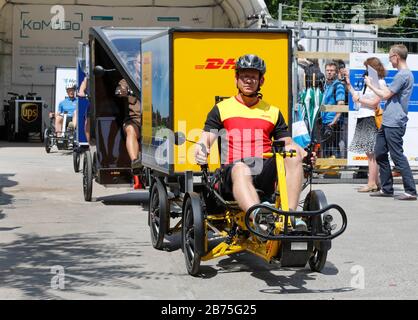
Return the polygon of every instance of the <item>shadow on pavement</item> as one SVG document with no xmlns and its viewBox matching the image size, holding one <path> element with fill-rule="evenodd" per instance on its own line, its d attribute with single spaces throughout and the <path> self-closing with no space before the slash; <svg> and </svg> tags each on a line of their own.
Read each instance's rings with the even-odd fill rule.
<svg viewBox="0 0 418 320">
<path fill-rule="evenodd" d="M 5 188 L 9 188 L 17 185 L 19 183 L 10 179 L 10 177 L 12 177 L 16 175 L 14 174 L 0 174 L 0 205 L 6 205 L 11 204 L 14 197 L 12 195 L 5 193 L 3 189 Z M 1 220 L 1 216 L 0 214 L 0 218 Z"/>
<path fill-rule="evenodd" d="M 54 146 L 53 146 L 50 151 L 49 155 L 57 154 L 55 155 L 59 156 L 57 155 L 64 156 L 72 156 L 73 152 L 72 150 L 60 150 L 56 148 L 58 147 Z"/>
<path fill-rule="evenodd" d="M 181 231 L 177 232 L 176 232 L 171 235 L 167 235 L 165 236 L 165 240 L 163 246 L 163 250 L 168 252 L 172 252 L 181 249 Z"/>
<path fill-rule="evenodd" d="M 55 149 L 54 151 L 59 154 L 63 156 L 72 156 L 73 152 L 72 150 L 61 150 Z"/>
<path fill-rule="evenodd" d="M 268 294 L 285 294 L 318 293 L 341 293 L 355 290 L 354 288 L 348 287 L 328 289 L 309 289 L 305 286 L 311 281 L 317 281 L 317 273 L 310 271 L 308 266 L 302 269 L 296 268 L 279 268 L 279 266 L 274 264 L 269 264 L 249 253 L 244 252 L 232 255 L 219 261 L 217 265 L 218 269 L 208 266 L 202 265 L 201 270 L 202 278 L 211 278 L 215 276 L 219 273 L 246 272 L 250 272 L 253 277 L 264 281 L 269 288 L 259 290 L 260 292 Z M 327 262 L 321 274 L 329 276 L 338 274 L 338 270 L 331 262 Z M 271 271 L 281 271 L 295 271 L 290 275 L 285 275 L 275 274 Z"/>
<path fill-rule="evenodd" d="M 139 192 L 135 191 L 122 194 L 98 197 L 96 199 L 97 202 L 101 202 L 105 205 L 138 205 L 146 203 L 149 201 L 149 192 L 144 190 Z"/>
<path fill-rule="evenodd" d="M 25 141 L 19 141 L 9 142 L 4 140 L 0 140 L 0 146 L 1 148 L 5 148 L 28 147 L 44 147 L 44 145 L 42 142 L 38 141 L 29 142 Z"/>
<path fill-rule="evenodd" d="M 0 227 L 0 231 L 10 231 L 22 228 L 20 227 Z M 1 217 L 1 212 L 0 215 Z"/>
<path fill-rule="evenodd" d="M 137 262 L 142 255 L 140 248 L 151 244 L 147 243 L 135 242 L 114 243 L 109 241 L 113 237 L 108 231 L 94 234 L 69 234 L 61 236 L 42 237 L 35 235 L 19 235 L 19 240 L 0 246 L 0 282 L 2 288 L 10 288 L 20 290 L 26 298 L 43 299 L 62 299 L 61 293 L 66 294 L 70 293 L 78 295 L 72 297 L 80 299 L 80 295 L 97 298 L 108 298 L 101 287 L 127 288 L 137 290 L 142 289 L 137 280 L 144 281 L 148 279 L 167 279 L 172 273 L 163 273 L 144 270 L 143 264 Z M 54 290 L 53 286 L 60 283 L 57 278 L 56 270 L 63 270 L 65 290 Z"/>
<path fill-rule="evenodd" d="M 12 177 L 16 174 L 0 174 L 0 206 L 5 206 L 13 203 L 14 196 L 9 194 L 5 193 L 3 189 L 15 186 L 19 183 L 10 179 L 10 177 Z M 0 227 L 0 231 L 10 231 L 21 228 L 22 227 Z M 0 220 L 4 219 L 6 216 L 6 214 L 4 214 L 2 209 L 0 209 Z"/>
</svg>

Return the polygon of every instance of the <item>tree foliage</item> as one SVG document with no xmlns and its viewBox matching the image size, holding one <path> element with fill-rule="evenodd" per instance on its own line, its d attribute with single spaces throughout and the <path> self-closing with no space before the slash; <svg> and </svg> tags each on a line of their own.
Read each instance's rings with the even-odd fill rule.
<svg viewBox="0 0 418 320">
<path fill-rule="evenodd" d="M 379 36 L 399 38 L 401 37 L 412 38 L 418 38 L 418 0 L 377 0 L 373 1 L 355 0 L 308 0 L 303 1 L 302 12 L 302 20 L 310 22 L 348 23 L 371 23 L 379 25 Z M 265 2 L 273 18 L 277 19 L 279 3 L 283 4 L 282 20 L 298 20 L 298 12 L 299 0 L 266 0 Z M 394 15 L 394 10 L 395 6 L 400 6 L 400 11 L 398 16 Z"/>
</svg>

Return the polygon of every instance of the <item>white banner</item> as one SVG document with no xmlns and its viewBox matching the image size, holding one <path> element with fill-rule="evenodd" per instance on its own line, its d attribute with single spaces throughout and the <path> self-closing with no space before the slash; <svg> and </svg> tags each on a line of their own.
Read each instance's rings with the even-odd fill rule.
<svg viewBox="0 0 418 320">
<path fill-rule="evenodd" d="M 406 132 L 404 138 L 404 152 L 411 166 L 418 166 L 418 79 L 418 55 L 409 54 L 407 59 L 407 63 L 414 76 L 415 82 L 409 105 L 408 114 L 409 122 L 408 120 Z M 392 83 L 394 77 L 397 72 L 397 70 L 393 68 L 389 60 L 389 54 L 350 53 L 350 81 L 355 89 L 362 90 L 362 81 L 365 68 L 363 62 L 368 58 L 373 56 L 378 58 L 381 60 L 387 71 L 387 76 L 384 78 L 388 86 Z M 348 146 L 352 142 L 355 129 L 357 117 L 357 112 L 354 108 L 354 104 L 350 95 L 349 100 L 348 139 Z M 358 154 L 348 151 L 347 157 L 348 165 L 361 166 L 367 166 L 368 164 L 366 154 Z M 381 104 L 384 108 L 385 101 Z"/>
<path fill-rule="evenodd" d="M 76 68 L 68 68 L 58 67 L 57 69 L 56 67 L 55 80 L 55 110 L 56 114 L 58 111 L 58 107 L 59 103 L 65 99 L 66 95 L 66 85 L 69 83 L 77 83 L 76 80 L 77 79 Z"/>
<path fill-rule="evenodd" d="M 58 66 L 72 66 L 76 64 L 77 47 L 78 41 L 87 42 L 89 27 L 96 26 L 141 27 L 162 27 L 175 26 L 212 27 L 212 7 L 200 8 L 146 7 L 102 7 L 98 6 L 24 5 L 15 5 L 13 15 L 13 60 L 12 83 L 19 84 L 53 85 L 55 69 Z"/>
</svg>

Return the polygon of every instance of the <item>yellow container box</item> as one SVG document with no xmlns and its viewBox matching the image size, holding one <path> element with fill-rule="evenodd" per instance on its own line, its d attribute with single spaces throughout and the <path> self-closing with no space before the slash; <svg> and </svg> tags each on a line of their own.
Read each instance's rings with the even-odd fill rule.
<svg viewBox="0 0 418 320">
<path fill-rule="evenodd" d="M 258 29 L 204 29 L 170 28 L 142 41 L 142 159 L 145 166 L 162 173 L 170 175 L 181 174 L 187 171 L 200 171 L 200 167 L 195 163 L 193 155 L 194 144 L 187 141 L 180 145 L 175 145 L 174 132 L 182 132 L 187 140 L 195 141 L 199 139 L 208 113 L 216 103 L 217 97 L 230 97 L 237 94 L 235 83 L 235 60 L 245 54 L 256 54 L 265 60 L 267 68 L 265 82 L 260 91 L 267 102 L 278 107 L 289 125 L 291 105 L 291 32 L 286 30 Z M 218 163 L 219 153 L 216 145 L 211 148 L 210 163 Z M 210 170 L 216 169 L 220 164 L 210 166 Z"/>
</svg>

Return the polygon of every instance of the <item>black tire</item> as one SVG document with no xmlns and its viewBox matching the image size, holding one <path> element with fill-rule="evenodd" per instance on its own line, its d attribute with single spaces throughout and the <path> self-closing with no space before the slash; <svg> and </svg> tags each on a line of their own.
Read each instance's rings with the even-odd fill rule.
<svg viewBox="0 0 418 320">
<path fill-rule="evenodd" d="M 327 258 L 327 252 L 329 251 L 323 250 L 319 250 L 315 248 L 313 252 L 313 254 L 309 259 L 309 264 L 311 271 L 316 272 L 321 272 L 325 265 Z"/>
<path fill-rule="evenodd" d="M 170 210 L 167 192 L 162 182 L 157 178 L 154 182 L 150 191 L 149 211 L 148 218 L 150 229 L 151 239 L 153 247 L 159 250 L 163 248 L 164 235 L 168 232 L 170 215 L 169 208 Z"/>
<path fill-rule="evenodd" d="M 85 201 L 89 201 L 90 202 L 92 198 L 93 178 L 92 162 L 91 155 L 90 151 L 86 151 L 85 153 L 84 151 L 83 168 L 83 192 Z"/>
<path fill-rule="evenodd" d="M 50 131 L 50 130 L 48 127 L 46 130 L 45 128 L 44 135 L 44 141 L 45 149 L 46 153 L 50 153 L 51 149 Z"/>
<path fill-rule="evenodd" d="M 97 153 L 96 150 L 93 154 L 93 167 L 92 165 L 93 175 L 96 176 L 97 174 L 97 166 L 98 162 L 97 157 Z"/>
<path fill-rule="evenodd" d="M 204 254 L 203 250 L 205 238 L 204 233 L 203 216 L 198 196 L 193 198 L 193 197 L 188 197 L 184 206 L 182 228 L 182 248 L 188 273 L 193 276 L 199 275 L 201 258 Z"/>
<path fill-rule="evenodd" d="M 328 205 L 325 195 L 321 190 L 313 190 L 305 197 L 304 208 L 303 206 L 304 211 L 314 211 L 319 210 L 323 208 Z M 325 265 L 327 257 L 328 250 L 321 250 L 318 248 L 314 248 L 312 255 L 309 259 L 309 265 L 311 270 L 315 272 L 321 272 Z M 310 221 L 311 230 L 312 230 L 314 234 L 320 233 L 324 233 L 322 215 L 320 216 L 312 217 Z"/>
<path fill-rule="evenodd" d="M 80 171 L 80 161 L 81 155 L 78 149 L 73 149 L 73 164 L 74 172 L 77 173 Z"/>
</svg>

